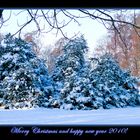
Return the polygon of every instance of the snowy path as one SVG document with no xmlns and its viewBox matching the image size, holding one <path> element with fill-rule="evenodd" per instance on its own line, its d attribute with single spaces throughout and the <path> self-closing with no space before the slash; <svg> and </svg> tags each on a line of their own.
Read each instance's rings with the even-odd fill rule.
<svg viewBox="0 0 140 140">
<path fill-rule="evenodd" d="M 103 109 L 97 110 L 86 110 L 84 111 L 70 110 L 50 109 L 41 109 L 19 110 L 8 110 L 0 109 L 0 123 L 1 125 L 8 124 L 38 124 L 36 125 L 42 124 L 46 124 L 44 125 L 51 124 L 55 124 L 53 125 L 60 124 L 79 124 L 98 125 L 105 124 L 109 125 L 111 124 L 115 124 L 122 125 L 120 124 L 140 125 L 140 107 L 128 107 L 126 108 L 119 108 L 104 110 Z"/>
</svg>

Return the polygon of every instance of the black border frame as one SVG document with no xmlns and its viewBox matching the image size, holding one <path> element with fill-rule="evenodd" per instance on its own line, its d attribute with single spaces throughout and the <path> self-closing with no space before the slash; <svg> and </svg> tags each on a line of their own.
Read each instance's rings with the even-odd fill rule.
<svg viewBox="0 0 140 140">
<path fill-rule="evenodd" d="M 48 138 L 53 139 L 51 138 L 64 139 L 109 139 L 115 139 L 113 138 L 122 139 L 127 139 L 131 137 L 139 137 L 140 127 L 140 125 L 1 125 L 0 123 L 0 137 L 13 139 L 17 138 L 20 139 L 32 139 L 36 140 L 39 139 Z M 136 8 L 140 8 L 140 3 L 138 0 L 132 1 L 120 0 L 122 1 L 114 0 L 74 0 L 76 1 L 68 0 L 52 0 L 54 1 L 48 0 L 38 0 L 40 1 L 32 0 L 24 0 L 20 1 L 10 0 L 1 0 L 0 4 L 0 8 L 5 9 L 18 9 L 23 8 L 21 9 L 30 8 L 66 8 L 71 9 L 84 8 L 127 8 L 125 9 L 131 8 L 129 9 Z M 62 129 L 66 129 L 71 128 L 87 130 L 88 129 L 95 129 L 93 130 L 103 129 L 118 128 L 116 129 L 124 128 L 128 128 L 128 130 L 127 134 L 123 134 L 117 133 L 109 135 L 110 134 L 105 134 L 97 136 L 94 136 L 90 134 L 88 135 L 76 136 L 69 134 L 57 134 L 51 135 L 53 134 L 48 135 L 44 134 L 40 134 L 34 135 L 36 134 L 30 133 L 27 137 L 22 134 L 15 134 L 11 133 L 11 129 L 14 127 L 23 127 L 26 129 L 30 129 L 34 126 L 36 126 L 41 128 L 42 129 L 54 129 L 54 128 L 59 130 Z"/>
</svg>

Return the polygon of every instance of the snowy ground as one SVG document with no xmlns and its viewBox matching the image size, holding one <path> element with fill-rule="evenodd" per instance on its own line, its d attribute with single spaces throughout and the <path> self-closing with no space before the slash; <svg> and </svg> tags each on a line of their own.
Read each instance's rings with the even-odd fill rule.
<svg viewBox="0 0 140 140">
<path fill-rule="evenodd" d="M 0 123 L 1 125 L 8 124 L 38 124 L 36 125 L 42 124 L 46 124 L 44 125 L 51 124 L 55 124 L 53 125 L 60 124 L 73 124 L 71 125 L 78 124 L 98 125 L 105 124 L 110 125 L 115 124 L 122 125 L 126 124 L 135 125 L 140 125 L 140 107 L 129 107 L 125 108 L 118 108 L 110 109 L 90 110 L 86 111 L 88 110 L 82 111 L 81 109 L 80 111 L 76 110 L 70 110 L 50 109 L 46 109 L 42 108 L 38 109 L 22 110 L 8 110 L 0 109 Z"/>
</svg>

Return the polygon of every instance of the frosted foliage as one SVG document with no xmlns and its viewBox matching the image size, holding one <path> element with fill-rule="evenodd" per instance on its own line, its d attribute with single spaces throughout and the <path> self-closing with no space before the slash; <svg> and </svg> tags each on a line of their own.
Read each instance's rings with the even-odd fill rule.
<svg viewBox="0 0 140 140">
<path fill-rule="evenodd" d="M 84 52 L 88 51 L 87 50 L 87 45 L 85 39 L 81 36 L 69 41 L 64 47 L 64 54 L 62 55 L 57 59 L 55 69 L 52 75 L 52 77 L 55 83 L 55 90 L 57 94 L 60 94 L 60 99 L 61 101 L 72 91 L 74 84 L 79 76 L 81 69 L 85 63 Z"/>
<path fill-rule="evenodd" d="M 20 39 L 15 38 L 15 40 L 9 33 L 2 42 L 1 46 L 0 47 L 1 51 L 0 52 L 0 98 L 2 99 L 0 103 L 0 106 L 3 106 L 8 109 L 9 108 L 22 108 L 26 107 L 28 108 L 33 107 L 44 106 L 44 103 L 48 101 L 48 96 L 50 96 L 53 91 L 53 87 L 51 85 L 51 80 L 48 75 L 46 65 L 45 67 L 44 62 L 36 57 L 32 50 L 32 46 L 24 41 Z"/>
<path fill-rule="evenodd" d="M 61 82 L 61 86 L 57 86 L 57 89 L 56 89 L 60 95 L 59 99 L 57 100 L 61 100 L 60 108 L 69 109 L 77 109 L 77 102 L 81 102 L 81 104 L 88 102 L 89 98 L 90 97 L 82 97 L 82 94 L 77 92 L 81 91 L 81 87 L 78 85 L 76 85 L 79 80 L 80 82 L 81 76 L 85 73 L 82 71 L 85 67 L 85 63 L 84 52 L 86 52 L 87 48 L 86 42 L 82 35 L 81 37 L 77 38 L 73 39 L 75 40 L 70 40 L 64 47 L 64 54 L 57 60 L 56 64 L 56 68 L 52 76 L 55 82 L 58 83 L 57 81 Z M 81 105 L 81 107 L 83 106 L 85 105 Z M 85 71 L 87 71 L 86 68 Z M 59 89 L 61 90 L 58 90 Z"/>
<path fill-rule="evenodd" d="M 104 54 L 106 55 L 100 57 L 99 62 L 96 68 L 90 71 L 89 77 L 92 84 L 94 88 L 98 91 L 97 95 L 103 99 L 102 104 L 103 108 L 109 108 L 113 106 L 118 107 L 123 107 L 131 105 L 134 106 L 140 104 L 139 96 L 138 91 L 135 86 L 136 82 L 137 82 L 135 78 L 131 76 L 130 75 L 128 71 L 125 71 L 120 68 L 117 62 L 113 59 L 111 55 L 107 54 Z"/>
<path fill-rule="evenodd" d="M 65 83 L 62 92 L 65 96 L 64 95 L 63 103 L 60 108 L 71 109 L 80 109 L 85 110 L 98 109 L 102 108 L 107 109 L 117 107 L 135 106 L 140 104 L 140 95 L 139 95 L 135 85 L 137 81 L 134 77 L 130 76 L 129 72 L 121 69 L 118 64 L 109 54 L 105 54 L 105 55 L 99 58 L 98 63 L 95 68 L 91 67 L 92 68 L 86 67 L 86 69 L 83 65 L 83 68 L 86 73 L 86 74 L 80 74 L 81 71 L 78 71 L 77 75 L 79 75 L 74 82 L 72 82 L 70 87 L 70 83 Z"/>
<path fill-rule="evenodd" d="M 32 46 L 24 41 L 20 39 L 15 39 L 8 35 L 7 35 L 0 45 L 0 107 L 9 108 L 28 108 L 37 107 L 58 108 L 70 110 L 85 110 L 100 109 L 119 108 L 129 106 L 133 106 L 140 105 L 140 95 L 138 90 L 136 87 L 137 79 L 131 76 L 128 71 L 125 71 L 120 68 L 117 62 L 113 59 L 111 55 L 107 54 L 104 55 L 99 58 L 94 59 L 90 61 L 85 58 L 85 55 L 88 48 L 85 39 L 81 36 L 69 41 L 64 47 L 64 52 L 56 61 L 55 68 L 52 75 L 48 75 L 48 71 L 47 68 L 42 60 L 37 58 L 35 54 L 32 50 Z M 93 61 L 96 60 L 96 63 Z"/>
</svg>

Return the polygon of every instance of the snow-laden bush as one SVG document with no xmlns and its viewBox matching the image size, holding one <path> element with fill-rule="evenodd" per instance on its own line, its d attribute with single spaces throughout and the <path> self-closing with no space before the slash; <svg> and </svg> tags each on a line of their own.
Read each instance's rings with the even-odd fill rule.
<svg viewBox="0 0 140 140">
<path fill-rule="evenodd" d="M 53 88 L 51 85 L 52 82 L 48 74 L 47 69 L 47 68 L 42 60 L 38 59 L 32 49 L 32 46 L 21 39 L 13 38 L 9 33 L 2 42 L 0 46 L 0 98 L 0 105 L 5 107 L 6 108 L 16 108 L 44 106 L 48 101 L 48 97 L 52 94 L 53 90 Z"/>
</svg>

